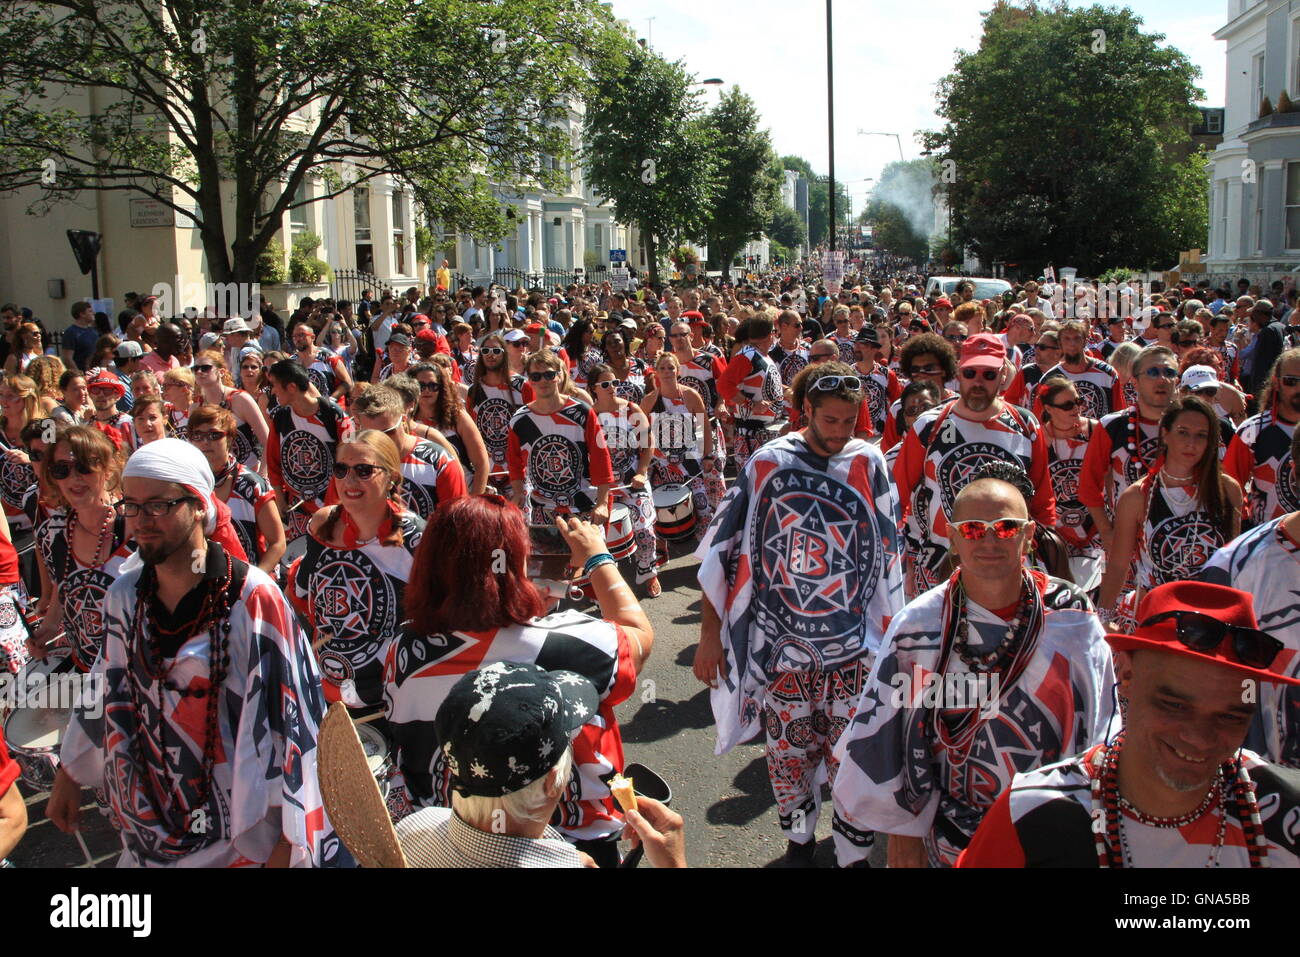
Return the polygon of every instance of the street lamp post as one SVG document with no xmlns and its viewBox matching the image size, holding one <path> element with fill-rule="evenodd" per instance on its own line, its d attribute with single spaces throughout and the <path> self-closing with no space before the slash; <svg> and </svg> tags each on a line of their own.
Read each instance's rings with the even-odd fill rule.
<svg viewBox="0 0 1300 957">
<path fill-rule="evenodd" d="M 833 253 L 836 249 L 836 231 L 837 225 L 836 212 L 835 166 L 833 87 L 833 53 L 832 0 L 826 0 L 827 81 L 828 135 L 829 168 L 828 211 L 828 230 L 830 238 L 830 249 Z"/>
<path fill-rule="evenodd" d="M 906 162 L 901 144 L 901 139 L 900 134 L 884 132 L 865 131 L 858 129 L 858 135 L 875 135 L 893 137 L 896 141 L 900 155 L 900 161 Z"/>
</svg>

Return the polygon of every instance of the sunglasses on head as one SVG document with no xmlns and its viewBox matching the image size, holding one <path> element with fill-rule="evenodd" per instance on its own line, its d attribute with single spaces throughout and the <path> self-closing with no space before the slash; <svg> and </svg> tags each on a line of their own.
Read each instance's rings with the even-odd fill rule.
<svg viewBox="0 0 1300 957">
<path fill-rule="evenodd" d="M 1216 650 L 1226 638 L 1231 638 L 1233 652 L 1241 663 L 1258 668 L 1268 668 L 1285 645 L 1278 639 L 1260 630 L 1231 625 L 1205 614 L 1192 611 L 1170 611 L 1143 620 L 1139 627 L 1146 628 L 1170 620 L 1176 622 L 1176 637 L 1185 646 L 1194 651 L 1207 652 Z"/>
<path fill-rule="evenodd" d="M 74 468 L 74 463 L 65 461 L 51 463 L 50 472 L 51 477 L 57 480 L 67 479 L 72 473 Z M 93 467 L 86 466 L 75 462 L 75 471 L 82 476 L 88 476 L 96 474 L 98 470 Z"/>
<path fill-rule="evenodd" d="M 530 371 L 528 375 L 529 380 L 533 382 L 548 381 L 553 381 L 559 377 L 559 370 L 547 370 L 542 372 Z"/>
<path fill-rule="evenodd" d="M 826 392 L 838 390 L 842 387 L 852 391 L 863 391 L 865 387 L 862 379 L 857 376 L 824 375 L 813 381 L 808 388 L 812 391 Z"/>
<path fill-rule="evenodd" d="M 376 473 L 384 470 L 381 466 L 370 464 L 347 465 L 342 463 L 335 463 L 332 468 L 334 478 L 341 481 L 345 479 L 350 471 L 354 472 L 360 480 L 368 480 Z"/>
<path fill-rule="evenodd" d="M 976 541 L 983 540 L 991 531 L 995 539 L 1008 540 L 1018 535 L 1029 523 L 1029 519 L 1009 518 L 1010 517 L 991 521 L 968 520 L 951 524 L 964 540 Z"/>
<path fill-rule="evenodd" d="M 991 382 L 997 380 L 1001 374 L 1001 370 L 986 369 L 980 370 L 967 368 L 960 370 L 961 376 L 968 381 L 972 381 L 981 376 L 986 381 Z"/>
<path fill-rule="evenodd" d="M 1142 375 L 1152 379 L 1176 380 L 1180 377 L 1178 371 L 1168 366 L 1152 366 L 1143 370 Z"/>
</svg>

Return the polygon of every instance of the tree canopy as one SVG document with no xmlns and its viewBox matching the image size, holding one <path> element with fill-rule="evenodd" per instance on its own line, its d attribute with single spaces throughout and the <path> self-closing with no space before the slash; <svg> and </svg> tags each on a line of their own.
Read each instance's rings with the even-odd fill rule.
<svg viewBox="0 0 1300 957">
<path fill-rule="evenodd" d="M 610 14 L 593 0 L 331 0 L 124 0 L 106 5 L 93 0 L 8 0 L 0 17 L 0 45 L 23 54 L 0 61 L 0 190 L 41 189 L 34 212 L 89 190 L 127 190 L 153 198 L 196 221 L 211 277 L 217 281 L 254 279 L 257 258 L 280 228 L 285 211 L 304 204 L 299 188 L 309 176 L 321 177 L 316 202 L 389 173 L 402 178 L 424 210 L 446 226 L 493 240 L 508 228 L 491 183 L 559 183 L 554 157 L 568 156 L 570 145 L 558 122 L 587 81 L 586 57 L 600 57 L 616 33 Z"/>
<path fill-rule="evenodd" d="M 1198 115 L 1192 105 L 1202 94 L 1195 84 L 1200 72 L 1180 51 L 1162 45 L 1163 35 L 1142 32 L 1143 21 L 1129 10 L 1111 7 L 1017 6 L 1000 0 L 986 16 L 980 46 L 973 52 L 959 51 L 953 71 L 941 81 L 939 113 L 945 126 L 925 135 L 926 146 L 938 153 L 941 185 L 949 192 L 955 243 L 971 247 L 983 262 L 1013 261 L 1032 272 L 1051 262 L 1068 262 L 1094 274 L 1113 264 L 1158 264 L 1173 261 L 1180 249 L 1204 245 L 1207 216 L 1205 182 L 1192 189 L 1205 159 L 1190 155 L 1190 127 Z"/>
<path fill-rule="evenodd" d="M 718 186 L 710 208 L 706 231 L 711 258 L 720 263 L 724 276 L 729 277 L 732 260 L 749 241 L 760 237 L 780 202 L 782 167 L 777 163 L 768 131 L 761 127 L 761 118 L 753 99 L 733 85 L 707 117 L 713 141 L 717 145 L 715 174 Z"/>
</svg>

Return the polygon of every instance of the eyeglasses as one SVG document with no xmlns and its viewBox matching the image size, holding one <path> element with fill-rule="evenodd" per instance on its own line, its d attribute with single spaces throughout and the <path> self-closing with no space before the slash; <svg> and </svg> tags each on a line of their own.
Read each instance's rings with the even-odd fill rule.
<svg viewBox="0 0 1300 957">
<path fill-rule="evenodd" d="M 1059 351 L 1060 348 L 1059 344 L 1053 344 L 1044 342 L 1040 342 L 1034 347 L 1038 351 Z"/>
<path fill-rule="evenodd" d="M 333 477 L 337 480 L 341 481 L 345 479 L 350 471 L 355 473 L 358 478 L 363 481 L 369 480 L 372 476 L 378 472 L 384 471 L 382 466 L 365 463 L 351 466 L 341 463 L 335 463 L 332 468 Z"/>
<path fill-rule="evenodd" d="M 1291 388 L 1295 387 L 1300 384 L 1300 375 L 1280 375 L 1279 380 L 1280 384 L 1286 387 Z"/>
<path fill-rule="evenodd" d="M 559 375 L 559 370 L 548 370 L 541 372 L 528 372 L 528 379 L 533 382 L 548 381 L 554 381 Z"/>
<path fill-rule="evenodd" d="M 200 431 L 191 429 L 187 432 L 191 442 L 218 442 L 228 437 L 226 432 L 216 430 L 208 431 Z"/>
<path fill-rule="evenodd" d="M 1001 374 L 1001 370 L 986 369 L 982 370 L 968 368 L 960 370 L 961 377 L 969 381 L 974 381 L 980 375 L 985 381 L 992 382 L 999 378 Z"/>
<path fill-rule="evenodd" d="M 72 474 L 74 466 L 72 462 L 63 461 L 61 462 L 52 462 L 50 469 L 50 476 L 56 480 L 65 480 Z M 75 463 L 76 472 L 81 475 L 86 476 L 97 474 L 97 468 Z"/>
<path fill-rule="evenodd" d="M 863 391 L 865 387 L 861 378 L 857 376 L 824 375 L 818 378 L 809 385 L 809 389 L 813 391 L 825 392 L 834 391 L 842 387 L 854 391 Z"/>
<path fill-rule="evenodd" d="M 969 541 L 979 541 L 984 539 L 990 531 L 997 540 L 1008 540 L 1017 536 L 1029 523 L 1029 519 L 1003 518 L 987 522 L 975 520 L 952 523 L 952 527 L 956 529 L 963 539 Z"/>
<path fill-rule="evenodd" d="M 1205 614 L 1191 611 L 1169 611 L 1142 621 L 1139 627 L 1145 628 L 1173 619 L 1176 623 L 1176 637 L 1185 646 L 1194 651 L 1207 652 L 1216 650 L 1226 638 L 1232 638 L 1232 650 L 1241 663 L 1258 668 L 1268 668 L 1284 646 L 1280 640 L 1260 630 L 1231 625 Z"/>
<path fill-rule="evenodd" d="M 197 501 L 193 496 L 183 496 L 174 499 L 164 500 L 152 500 L 144 502 L 118 501 L 114 506 L 120 513 L 129 518 L 137 517 L 143 512 L 148 516 L 157 518 L 169 513 L 178 505 L 184 502 Z"/>
<path fill-rule="evenodd" d="M 915 418 L 932 408 L 932 405 L 923 403 L 910 406 L 903 406 L 903 412 L 906 417 Z"/>
<path fill-rule="evenodd" d="M 914 377 L 917 375 L 939 375 L 945 373 L 943 367 L 937 364 L 930 364 L 923 366 L 913 366 L 911 371 L 908 377 Z"/>
<path fill-rule="evenodd" d="M 526 348 L 527 342 L 523 340 L 519 340 L 508 343 L 509 345 L 515 348 Z"/>
<path fill-rule="evenodd" d="M 1182 348 L 1193 348 L 1199 345 L 1199 339 L 1184 339 L 1182 340 L 1178 340 L 1176 344 Z"/>
<path fill-rule="evenodd" d="M 623 383 L 618 380 L 607 380 L 595 383 L 596 387 L 605 390 L 610 390 L 615 389 Z"/>
<path fill-rule="evenodd" d="M 1152 379 L 1176 380 L 1180 377 L 1178 371 L 1170 367 L 1158 367 L 1152 366 L 1143 370 L 1142 375 Z"/>
<path fill-rule="evenodd" d="M 488 347 L 480 350 L 481 353 L 487 355 L 493 355 L 495 356 L 504 354 L 504 349 L 500 347 Z"/>
<path fill-rule="evenodd" d="M 1076 399 L 1067 400 L 1066 402 L 1054 404 L 1050 403 L 1045 403 L 1048 407 L 1057 409 L 1066 412 L 1071 412 L 1077 409 L 1083 404 L 1081 400 L 1076 398 Z"/>
<path fill-rule="evenodd" d="M 690 333 L 683 333 L 680 332 L 676 333 L 670 333 L 669 337 L 674 339 L 679 338 L 689 338 Z"/>
<path fill-rule="evenodd" d="M 944 335 L 945 340 L 957 344 L 963 344 L 969 336 L 953 334 L 953 335 Z"/>
<path fill-rule="evenodd" d="M 423 381 L 419 383 L 420 392 L 436 393 L 441 391 L 441 383 L 437 381 Z"/>
<path fill-rule="evenodd" d="M 211 372 L 216 367 L 212 364 L 193 365 L 193 371 L 198 374 L 205 374 Z"/>
</svg>

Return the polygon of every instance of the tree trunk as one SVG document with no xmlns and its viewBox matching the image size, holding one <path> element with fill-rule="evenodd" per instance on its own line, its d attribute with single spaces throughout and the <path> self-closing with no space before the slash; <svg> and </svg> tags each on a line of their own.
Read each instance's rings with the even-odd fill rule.
<svg viewBox="0 0 1300 957">
<path fill-rule="evenodd" d="M 643 227 L 641 232 L 646 248 L 648 263 L 647 267 L 648 275 L 648 281 L 651 287 L 657 285 L 659 281 L 658 264 L 657 258 L 658 250 L 654 235 L 651 231 Z"/>
</svg>

